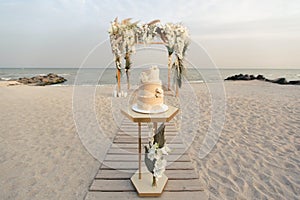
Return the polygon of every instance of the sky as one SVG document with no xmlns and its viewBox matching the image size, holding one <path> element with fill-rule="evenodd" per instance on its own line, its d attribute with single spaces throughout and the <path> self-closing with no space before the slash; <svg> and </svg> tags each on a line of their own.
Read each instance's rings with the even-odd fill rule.
<svg viewBox="0 0 300 200">
<path fill-rule="evenodd" d="M 111 21 L 116 17 L 120 19 L 132 17 L 134 21 L 148 22 L 159 18 L 162 23 L 173 22 L 181 22 L 188 27 L 192 41 L 202 46 L 219 68 L 300 68 L 300 0 L 294 0 L 182 0 L 163 0 L 140 1 L 135 0 L 9 0 L 0 0 L 0 67 L 78 67 L 91 50 L 98 44 L 108 39 L 107 31 Z M 90 65 L 102 65 L 101 60 L 90 60 Z M 107 48 L 100 51 L 112 51 Z"/>
</svg>

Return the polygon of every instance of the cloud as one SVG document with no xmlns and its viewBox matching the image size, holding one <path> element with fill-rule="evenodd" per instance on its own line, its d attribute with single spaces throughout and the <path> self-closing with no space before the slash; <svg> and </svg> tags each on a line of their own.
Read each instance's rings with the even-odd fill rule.
<svg viewBox="0 0 300 200">
<path fill-rule="evenodd" d="M 0 22 L 1 26 L 0 37 L 0 52 L 4 52 L 0 57 L 1 62 L 11 63 L 10 58 L 21 56 L 21 60 L 13 59 L 20 63 L 34 63 L 34 52 L 39 52 L 40 62 L 48 63 L 47 56 L 41 55 L 57 55 L 54 49 L 58 48 L 62 52 L 68 52 L 77 45 L 79 49 L 88 49 L 94 43 L 108 38 L 107 31 L 110 22 L 117 16 L 121 19 L 131 17 L 142 22 L 148 22 L 154 19 L 160 19 L 162 23 L 171 22 L 183 22 L 190 30 L 192 39 L 202 42 L 208 41 L 212 51 L 216 48 L 222 49 L 222 44 L 229 46 L 224 41 L 228 39 L 241 42 L 250 38 L 254 38 L 260 41 L 282 39 L 278 47 L 283 46 L 288 50 L 289 44 L 283 44 L 284 40 L 290 43 L 293 38 L 299 42 L 300 32 L 300 0 L 188 0 L 154 0 L 150 1 L 126 0 L 48 0 L 41 1 L 35 0 L 1 0 L 0 5 Z M 77 52 L 72 55 L 68 54 L 64 59 L 83 56 Z M 246 52 L 239 45 L 235 52 Z M 227 48 L 223 56 L 229 55 L 232 51 Z M 273 47 L 266 46 L 264 50 L 271 52 Z M 62 59 L 57 58 L 57 63 Z"/>
</svg>

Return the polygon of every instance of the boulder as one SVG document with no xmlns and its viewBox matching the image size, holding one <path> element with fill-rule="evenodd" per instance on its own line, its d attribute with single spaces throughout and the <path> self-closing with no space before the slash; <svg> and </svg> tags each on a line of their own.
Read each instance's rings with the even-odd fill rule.
<svg viewBox="0 0 300 200">
<path fill-rule="evenodd" d="M 230 76 L 223 80 L 248 80 L 259 80 L 273 83 L 282 84 L 299 85 L 300 85 L 300 80 L 290 81 L 289 82 L 284 78 L 280 78 L 273 80 L 268 79 L 263 76 L 264 75 L 258 75 L 256 78 L 254 75 L 250 75 L 246 74 L 245 75 L 241 74 L 236 75 Z"/>
<path fill-rule="evenodd" d="M 272 81 L 271 82 L 279 84 L 287 84 L 288 83 L 286 79 L 284 78 L 279 78 L 277 79 L 276 79 Z"/>
<path fill-rule="evenodd" d="M 289 81 L 288 84 L 293 85 L 300 85 L 300 80 L 295 80 L 297 81 Z"/>
<path fill-rule="evenodd" d="M 250 76 L 248 74 L 242 75 L 244 74 L 241 74 L 232 76 L 226 78 L 225 80 L 252 80 Z M 254 77 L 253 74 L 252 76 Z"/>
<path fill-rule="evenodd" d="M 24 84 L 36 85 L 37 86 L 42 86 L 54 84 L 62 83 L 66 81 L 67 81 L 64 77 L 58 76 L 59 75 L 52 73 L 47 74 L 49 75 L 43 76 L 39 75 L 34 77 L 29 78 L 23 77 L 25 78 L 19 78 L 17 81 Z"/>
<path fill-rule="evenodd" d="M 253 80 L 257 78 L 253 75 L 250 75 L 250 80 Z"/>
<path fill-rule="evenodd" d="M 266 79 L 263 75 L 259 75 L 255 78 L 258 80 L 265 80 Z"/>
<path fill-rule="evenodd" d="M 245 78 L 242 80 L 251 80 L 249 75 L 247 74 L 245 74 L 243 78 Z"/>
</svg>

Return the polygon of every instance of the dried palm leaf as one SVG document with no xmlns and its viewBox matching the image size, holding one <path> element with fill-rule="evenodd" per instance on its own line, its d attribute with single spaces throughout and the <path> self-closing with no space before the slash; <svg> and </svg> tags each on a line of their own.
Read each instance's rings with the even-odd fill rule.
<svg viewBox="0 0 300 200">
<path fill-rule="evenodd" d="M 130 20 L 133 18 L 129 18 L 122 20 L 121 24 L 130 24 Z"/>
<path fill-rule="evenodd" d="M 158 128 L 157 132 L 154 136 L 154 143 L 157 143 L 159 147 L 160 148 L 164 147 L 165 141 L 165 136 L 164 134 L 165 130 L 165 126 L 163 122 L 162 125 Z"/>
<path fill-rule="evenodd" d="M 160 20 L 154 20 L 150 22 L 146 25 L 149 25 L 150 26 L 160 22 Z"/>
<path fill-rule="evenodd" d="M 116 17 L 114 21 L 116 23 L 118 23 L 118 17 Z"/>
</svg>

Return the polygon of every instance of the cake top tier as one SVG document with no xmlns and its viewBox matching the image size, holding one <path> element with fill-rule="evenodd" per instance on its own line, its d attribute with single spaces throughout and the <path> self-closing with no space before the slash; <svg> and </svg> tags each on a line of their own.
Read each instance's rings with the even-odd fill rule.
<svg viewBox="0 0 300 200">
<path fill-rule="evenodd" d="M 160 82 L 159 75 L 159 68 L 156 66 L 152 66 L 151 68 L 146 70 L 141 73 L 140 78 L 141 83 L 147 83 L 152 82 L 150 83 L 156 82 Z"/>
</svg>

